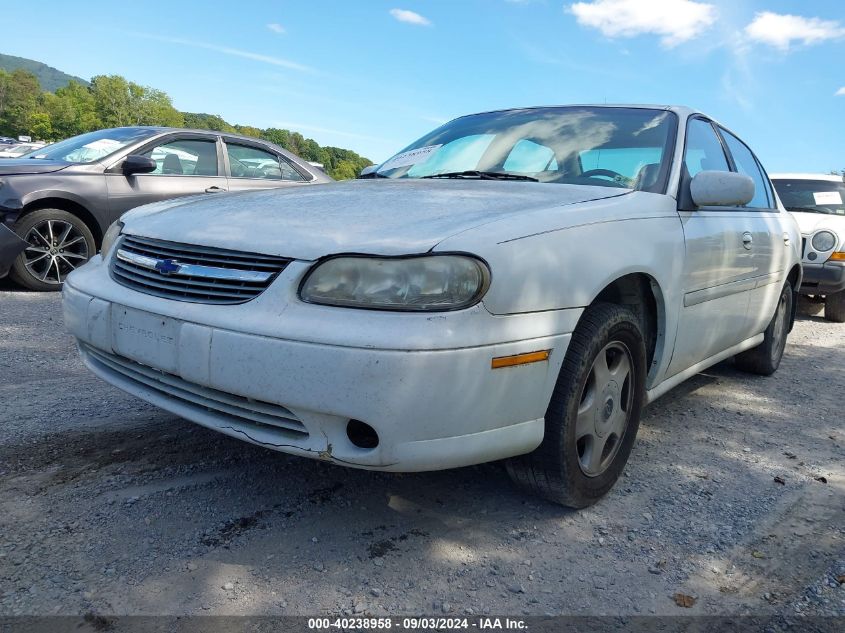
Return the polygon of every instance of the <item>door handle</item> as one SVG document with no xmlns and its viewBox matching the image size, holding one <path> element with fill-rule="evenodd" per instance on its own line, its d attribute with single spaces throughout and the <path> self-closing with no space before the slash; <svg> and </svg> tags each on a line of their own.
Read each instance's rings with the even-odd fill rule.
<svg viewBox="0 0 845 633">
<path fill-rule="evenodd" d="M 750 232 L 745 232 L 742 237 L 742 242 L 744 247 L 749 250 L 753 247 L 753 236 Z"/>
<path fill-rule="evenodd" d="M 211 186 L 207 188 L 206 187 L 205 192 L 210 193 L 224 192 L 228 191 L 224 188 L 217 186 Z"/>
</svg>

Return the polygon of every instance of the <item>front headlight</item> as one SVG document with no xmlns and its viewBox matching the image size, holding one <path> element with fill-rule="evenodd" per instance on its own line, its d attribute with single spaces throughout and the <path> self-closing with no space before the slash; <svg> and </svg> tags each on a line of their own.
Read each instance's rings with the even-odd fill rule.
<svg viewBox="0 0 845 633">
<path fill-rule="evenodd" d="M 449 254 L 396 257 L 337 256 L 318 264 L 307 274 L 299 290 L 302 301 L 333 306 L 405 311 L 444 311 L 464 308 L 477 304 L 489 286 L 490 273 L 486 264 L 475 257 Z"/>
<path fill-rule="evenodd" d="M 812 241 L 812 245 L 814 249 L 820 252 L 826 252 L 832 250 L 836 244 L 836 237 L 832 232 L 824 230 L 826 231 L 820 231 L 813 236 Z"/>
<path fill-rule="evenodd" d="M 101 254 L 104 260 L 105 259 L 118 237 L 119 237 L 124 226 L 122 222 L 116 221 L 107 230 L 103 238 L 101 246 Z"/>
</svg>

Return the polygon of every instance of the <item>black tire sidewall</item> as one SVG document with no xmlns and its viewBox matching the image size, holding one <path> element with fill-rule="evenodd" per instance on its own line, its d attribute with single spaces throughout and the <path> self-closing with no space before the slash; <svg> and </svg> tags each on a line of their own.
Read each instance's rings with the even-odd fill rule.
<svg viewBox="0 0 845 633">
<path fill-rule="evenodd" d="M 97 251 L 96 241 L 90 229 L 81 218 L 63 210 L 57 209 L 41 209 L 28 213 L 20 218 L 13 228 L 16 234 L 23 239 L 34 226 L 46 220 L 55 220 L 72 223 L 84 237 L 88 248 L 89 256 L 93 257 Z M 16 282 L 31 290 L 40 291 L 61 291 L 62 285 L 43 282 L 32 275 L 26 267 L 25 262 L 25 254 L 21 253 L 15 260 L 10 271 L 10 277 Z"/>
<path fill-rule="evenodd" d="M 575 381 L 567 380 L 557 385 L 547 415 L 547 433 L 552 430 L 552 438 L 560 455 L 560 479 L 565 489 L 569 491 L 578 507 L 590 505 L 603 496 L 612 488 L 624 469 L 636 438 L 645 395 L 646 354 L 642 333 L 639 328 L 636 316 L 628 310 L 614 306 L 613 317 L 602 325 L 586 343 L 585 352 L 577 354 L 579 358 L 567 358 L 567 362 L 575 361 L 578 365 Z M 580 399 L 594 361 L 600 351 L 611 342 L 621 342 L 630 351 L 633 368 L 632 397 L 630 418 L 617 453 L 613 461 L 606 471 L 596 477 L 589 477 L 582 472 L 579 464 L 575 434 L 575 428 Z M 566 398 L 564 420 L 549 419 L 560 411 L 560 398 Z"/>
<path fill-rule="evenodd" d="M 773 319 L 766 333 L 766 337 L 769 343 L 767 351 L 769 355 L 772 371 L 776 371 L 779 366 L 785 352 L 789 331 L 789 321 L 792 311 L 794 296 L 793 288 L 788 283 L 782 290 Z M 780 308 L 780 302 L 785 299 L 786 303 L 784 317 L 785 321 L 782 333 L 783 342 L 774 340 L 774 328 Z M 780 349 L 779 355 L 775 358 L 773 353 L 776 349 Z"/>
<path fill-rule="evenodd" d="M 845 290 L 835 293 L 827 295 L 825 299 L 825 310 L 824 315 L 826 320 L 833 322 L 840 323 L 845 322 Z"/>
</svg>

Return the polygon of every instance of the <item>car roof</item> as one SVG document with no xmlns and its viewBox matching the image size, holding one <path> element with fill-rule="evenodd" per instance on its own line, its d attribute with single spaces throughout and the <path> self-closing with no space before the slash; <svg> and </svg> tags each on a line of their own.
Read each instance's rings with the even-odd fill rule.
<svg viewBox="0 0 845 633">
<path fill-rule="evenodd" d="M 221 135 L 246 141 L 251 141 L 269 145 L 276 145 L 270 141 L 255 137 L 239 134 L 214 130 L 191 128 L 161 127 L 163 126 L 124 126 L 108 129 L 123 130 L 149 130 L 152 134 L 173 133 L 195 133 Z"/>
<path fill-rule="evenodd" d="M 696 114 L 704 114 L 697 109 L 681 105 L 657 104 L 607 104 L 582 103 L 578 104 L 567 104 L 549 105 L 506 108 L 476 113 L 474 114 L 485 114 L 525 110 L 563 108 L 583 107 L 590 108 L 614 108 L 645 109 L 671 111 L 683 116 L 690 116 Z"/>
<path fill-rule="evenodd" d="M 799 173 L 776 173 L 769 176 L 773 180 L 783 179 L 798 180 L 818 180 L 836 182 L 843 182 L 843 178 L 841 175 L 827 174 Z"/>
</svg>

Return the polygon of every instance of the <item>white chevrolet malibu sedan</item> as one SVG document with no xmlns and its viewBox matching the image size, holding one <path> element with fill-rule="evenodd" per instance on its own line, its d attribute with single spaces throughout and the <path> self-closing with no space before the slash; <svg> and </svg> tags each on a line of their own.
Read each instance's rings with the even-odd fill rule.
<svg viewBox="0 0 845 633">
<path fill-rule="evenodd" d="M 845 183 L 842 176 L 819 174 L 793 174 L 772 174 L 772 180 L 785 208 L 794 216 L 799 225 L 802 235 L 803 279 L 800 293 L 825 300 L 825 319 L 834 322 L 845 323 Z"/>
<path fill-rule="evenodd" d="M 505 459 L 514 481 L 549 500 L 579 508 L 595 502 L 615 484 L 632 450 L 643 406 L 703 369 L 732 356 L 741 368 L 767 375 L 777 370 L 794 316 L 794 296 L 801 283 L 800 234 L 793 218 L 782 208 L 760 163 L 740 138 L 706 116 L 686 108 L 650 106 L 569 106 L 513 109 L 461 117 L 431 132 L 356 181 L 305 188 L 195 197 L 139 207 L 127 213 L 105 236 L 101 255 L 69 276 L 64 287 L 64 317 L 87 366 L 109 383 L 199 424 L 264 447 L 353 467 L 390 471 L 436 470 Z"/>
</svg>

